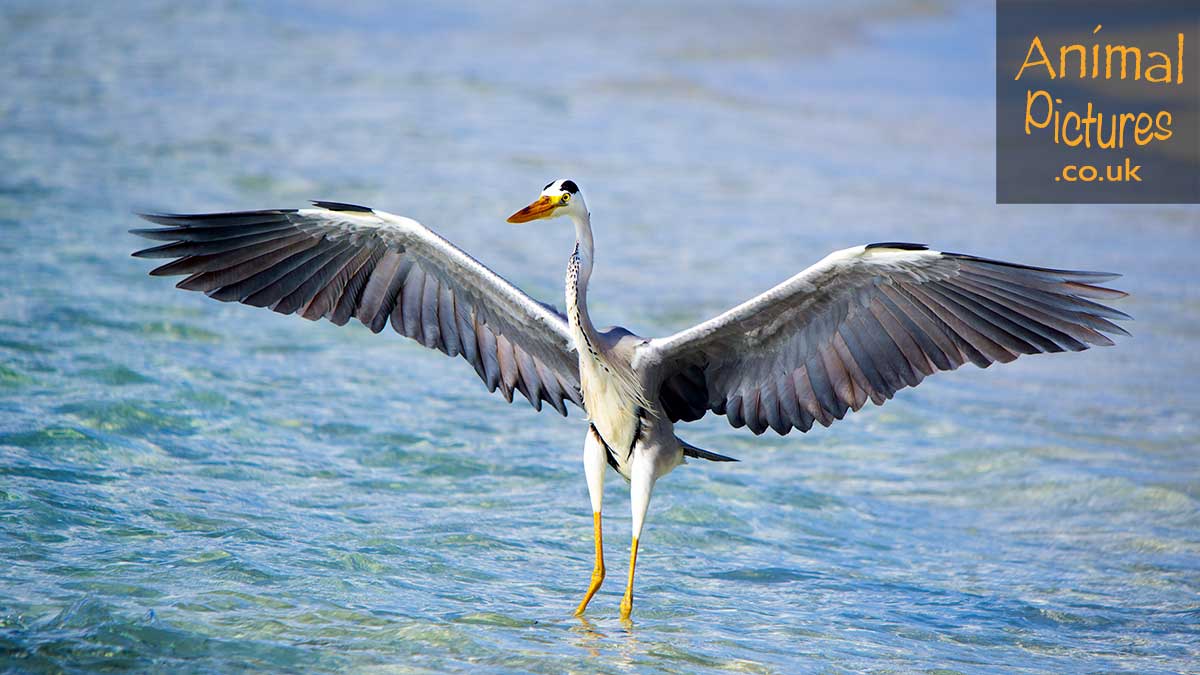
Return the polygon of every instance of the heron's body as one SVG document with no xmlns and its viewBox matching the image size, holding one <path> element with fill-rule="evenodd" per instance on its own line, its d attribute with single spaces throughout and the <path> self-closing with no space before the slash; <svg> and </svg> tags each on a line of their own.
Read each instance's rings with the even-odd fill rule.
<svg viewBox="0 0 1200 675">
<path fill-rule="evenodd" d="M 655 452 L 653 464 L 655 479 L 675 467 L 683 457 L 679 444 L 663 443 L 660 437 L 664 425 L 654 423 L 666 416 L 655 408 L 652 393 L 646 391 L 633 366 L 637 348 L 646 341 L 619 326 L 597 331 L 591 320 L 587 308 L 586 296 L 592 268 L 594 251 L 590 227 L 590 217 L 586 213 L 576 221 L 577 243 L 568 261 L 565 283 L 566 312 L 579 363 L 580 385 L 585 409 L 590 423 L 605 445 L 605 459 L 624 478 L 631 480 L 635 450 L 642 454 Z"/>
<path fill-rule="evenodd" d="M 616 348 L 623 336 L 615 330 L 600 332 L 592 325 L 586 309 L 586 293 L 587 277 L 584 273 L 582 257 L 578 245 L 568 264 L 565 288 L 567 313 L 572 337 L 579 360 L 580 382 L 585 410 L 591 423 L 613 451 L 622 475 L 628 479 L 626 451 L 632 446 L 638 421 L 638 411 L 644 399 L 638 382 L 633 378 L 628 346 L 624 349 Z"/>
<path fill-rule="evenodd" d="M 696 420 L 712 411 L 757 433 L 827 426 L 870 401 L 879 404 L 936 372 L 952 370 L 969 361 L 981 367 L 1033 353 L 1081 350 L 1111 343 L 1105 333 L 1126 334 L 1110 320 L 1129 317 L 1090 298 L 1120 298 L 1122 293 L 1097 285 L 1117 275 L 1024 266 L 901 243 L 872 244 L 840 250 L 768 291 L 708 321 L 665 338 L 645 339 L 621 328 L 597 330 L 588 311 L 587 292 L 595 260 L 590 215 L 574 182 L 560 179 L 547 185 L 539 199 L 509 218 L 514 223 L 566 215 L 575 225 L 576 242 L 566 268 L 565 315 L 535 300 L 415 220 L 353 205 L 314 201 L 315 209 L 143 216 L 167 228 L 134 231 L 140 235 L 171 242 L 134 255 L 175 259 L 151 272 L 156 275 L 187 274 L 178 286 L 214 297 L 343 324 L 354 316 L 376 333 L 390 324 L 397 332 L 470 363 L 491 391 L 500 390 L 509 401 L 519 391 L 539 410 L 545 401 L 566 416 L 566 401 L 583 407 L 589 422 L 584 444 L 584 466 L 593 513 L 596 560 L 589 588 L 576 612 L 582 613 L 605 577 L 601 519 L 604 474 L 609 465 L 630 482 L 632 517 L 631 559 L 621 615 L 629 618 L 638 545 L 654 483 L 689 457 L 718 461 L 731 459 L 687 444 L 675 435 L 675 422 Z"/>
</svg>

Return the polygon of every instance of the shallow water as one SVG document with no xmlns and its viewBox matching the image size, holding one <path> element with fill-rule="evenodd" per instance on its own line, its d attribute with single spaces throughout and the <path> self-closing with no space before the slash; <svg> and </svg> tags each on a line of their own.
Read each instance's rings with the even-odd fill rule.
<svg viewBox="0 0 1200 675">
<path fill-rule="evenodd" d="M 537 7 L 458 2 L 431 9 L 384 3 L 114 3 L 16 2 L 0 7 L 0 270 L 0 670 L 19 672 L 122 670 L 318 672 L 705 672 L 1168 673 L 1195 670 L 1200 646 L 1200 369 L 1196 207 L 999 207 L 994 205 L 991 3 L 768 3 L 740 10 L 680 3 L 555 3 Z M 641 555 L 634 626 L 617 621 L 629 518 L 624 483 L 610 476 L 606 515 L 610 578 L 583 622 L 570 617 L 591 569 L 590 511 L 579 463 L 583 424 L 489 396 L 468 367 L 396 337 L 221 304 L 145 276 L 148 262 L 132 259 L 131 209 L 213 210 L 296 205 L 311 197 L 371 204 L 421 219 L 542 299 L 558 303 L 571 232 L 555 225 L 507 226 L 502 219 L 554 177 L 572 177 L 584 187 L 598 227 L 594 316 L 651 335 L 680 329 L 771 285 L 835 248 L 874 240 L 909 240 L 1028 263 L 1122 271 L 1133 335 L 1115 348 L 939 376 L 887 404 L 807 435 L 755 437 L 716 418 L 687 426 L 681 436 L 745 460 L 735 465 L 689 464 L 658 484 Z"/>
</svg>

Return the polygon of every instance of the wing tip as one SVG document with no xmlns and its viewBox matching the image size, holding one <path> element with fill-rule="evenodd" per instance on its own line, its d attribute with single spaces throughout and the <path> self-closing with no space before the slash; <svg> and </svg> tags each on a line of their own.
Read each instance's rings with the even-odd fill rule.
<svg viewBox="0 0 1200 675">
<path fill-rule="evenodd" d="M 184 214 L 162 212 L 139 211 L 132 213 L 137 217 L 157 225 L 175 228 L 180 228 L 185 227 L 184 220 L 188 217 Z M 139 234 L 138 229 L 132 229 L 128 232 L 135 234 Z"/>
<path fill-rule="evenodd" d="M 243 210 L 237 211 L 186 213 L 150 211 L 134 211 L 133 215 L 148 221 L 161 225 L 178 228 L 188 227 L 200 223 L 252 217 L 277 216 L 284 216 L 296 213 L 297 209 L 291 208 L 275 209 Z M 238 224 L 236 223 L 221 223 L 225 224 Z"/>
<path fill-rule="evenodd" d="M 1066 281 L 1078 281 L 1088 283 L 1100 283 L 1109 281 L 1122 277 L 1120 273 L 1085 270 L 1054 268 L 1019 263 L 963 253 L 943 251 L 943 256 L 977 263 L 1064 276 L 1065 277 L 1075 277 Z"/>
</svg>

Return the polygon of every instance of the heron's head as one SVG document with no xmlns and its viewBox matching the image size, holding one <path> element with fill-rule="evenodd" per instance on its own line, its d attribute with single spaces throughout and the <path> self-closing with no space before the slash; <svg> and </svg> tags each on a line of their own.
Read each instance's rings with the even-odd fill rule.
<svg viewBox="0 0 1200 675">
<path fill-rule="evenodd" d="M 546 185 L 538 199 L 509 217 L 507 222 L 514 223 L 523 223 L 535 220 L 573 215 L 579 217 L 586 217 L 587 211 L 582 194 L 574 181 L 567 179 L 557 179 Z"/>
</svg>

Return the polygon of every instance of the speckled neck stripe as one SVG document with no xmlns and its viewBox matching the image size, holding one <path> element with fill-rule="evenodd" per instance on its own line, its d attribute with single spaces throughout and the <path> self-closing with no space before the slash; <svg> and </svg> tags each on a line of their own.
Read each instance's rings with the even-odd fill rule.
<svg viewBox="0 0 1200 675">
<path fill-rule="evenodd" d="M 571 318 L 575 325 L 579 327 L 579 333 L 582 335 L 585 347 L 598 365 L 606 372 L 611 372 L 608 366 L 598 353 L 587 332 L 582 325 L 578 300 L 578 275 L 582 263 L 579 254 L 579 244 L 577 243 L 568 265 L 567 284 L 570 291 L 570 303 L 568 309 Z"/>
</svg>

